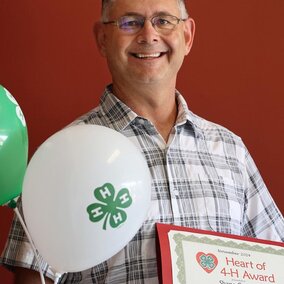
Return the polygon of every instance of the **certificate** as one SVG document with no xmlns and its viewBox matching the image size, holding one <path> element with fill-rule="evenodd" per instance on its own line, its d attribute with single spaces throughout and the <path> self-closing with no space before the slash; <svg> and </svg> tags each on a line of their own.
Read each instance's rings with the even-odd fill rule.
<svg viewBox="0 0 284 284">
<path fill-rule="evenodd" d="M 225 234 L 182 227 L 164 224 L 157 224 L 158 240 L 158 253 L 160 256 L 160 282 L 164 284 L 247 284 L 268 284 L 273 283 L 280 284 L 284 284 L 284 245 L 283 243 Z"/>
</svg>

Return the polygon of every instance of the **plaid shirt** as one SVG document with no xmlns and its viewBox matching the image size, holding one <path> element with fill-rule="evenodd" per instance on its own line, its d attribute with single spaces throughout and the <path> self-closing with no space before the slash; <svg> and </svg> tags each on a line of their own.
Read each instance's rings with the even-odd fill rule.
<svg viewBox="0 0 284 284">
<path fill-rule="evenodd" d="M 144 223 L 133 239 L 121 251 L 104 263 L 82 272 L 65 274 L 59 283 L 148 283 L 158 283 L 155 242 L 155 223 L 160 222 L 232 234 L 248 236 L 279 241 L 284 241 L 284 220 L 271 197 L 250 155 L 240 138 L 224 128 L 201 118 L 191 112 L 182 96 L 176 91 L 178 106 L 178 116 L 167 143 L 163 139 L 150 121 L 140 117 L 115 97 L 108 85 L 98 107 L 74 122 L 76 124 L 82 123 L 103 125 L 118 131 L 130 139 L 141 151 L 145 157 L 152 176 L 152 190 L 151 207 Z M 7 265 L 17 265 L 37 270 L 37 265 L 32 252 L 19 223 L 15 218 L 7 245 L 2 257 L 1 262 Z M 42 266 L 46 274 L 51 277 L 47 264 L 43 262 Z"/>
</svg>

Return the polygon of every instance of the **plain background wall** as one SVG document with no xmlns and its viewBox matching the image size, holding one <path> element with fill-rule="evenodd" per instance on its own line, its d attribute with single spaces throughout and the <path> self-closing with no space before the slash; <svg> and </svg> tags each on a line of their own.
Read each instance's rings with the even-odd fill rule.
<svg viewBox="0 0 284 284">
<path fill-rule="evenodd" d="M 240 0 L 236 1 L 220 0 L 188 0 L 188 7 L 197 27 L 194 45 L 190 54 L 186 59 L 178 80 L 178 88 L 186 98 L 191 109 L 198 114 L 210 120 L 223 125 L 241 136 L 251 153 L 271 193 L 282 212 L 284 212 L 284 194 L 282 189 L 283 147 L 284 43 L 284 0 Z M 29 150 L 30 156 L 45 139 L 80 115 L 96 105 L 106 83 L 111 82 L 104 59 L 97 52 L 92 33 L 93 23 L 99 17 L 101 0 L 76 1 L 72 0 L 0 0 L 0 84 L 6 87 L 13 95 L 21 106 L 27 121 L 29 136 Z M 13 213 L 10 209 L 0 206 L 0 250 L 2 250 L 7 236 Z M 0 267 L 0 283 L 13 283 L 11 274 Z"/>
</svg>

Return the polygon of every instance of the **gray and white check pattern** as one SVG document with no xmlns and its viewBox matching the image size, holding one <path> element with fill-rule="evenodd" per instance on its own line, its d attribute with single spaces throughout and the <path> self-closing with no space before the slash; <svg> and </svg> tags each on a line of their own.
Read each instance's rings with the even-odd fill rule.
<svg viewBox="0 0 284 284">
<path fill-rule="evenodd" d="M 207 121 L 190 112 L 182 95 L 176 92 L 178 104 L 178 117 L 167 144 L 157 132 L 151 122 L 137 115 L 115 97 L 112 93 L 110 84 L 106 89 L 99 106 L 73 123 L 96 124 L 106 126 L 120 132 L 131 140 L 141 151 L 145 157 L 152 176 L 152 196 L 151 207 L 146 220 L 136 235 L 123 250 L 104 263 L 82 272 L 65 274 L 62 278 L 60 283 L 129 283 L 133 284 L 146 283 L 158 283 L 155 242 L 155 223 L 160 222 L 232 234 L 248 236 L 279 241 L 284 241 L 284 220 L 271 197 L 250 155 L 240 138 L 223 127 Z M 16 265 L 36 269 L 36 263 L 28 243 L 18 221 L 14 220 L 6 249 L 2 257 L 1 262 L 7 265 Z M 50 277 L 50 272 L 47 265 L 43 263 L 44 270 Z"/>
</svg>

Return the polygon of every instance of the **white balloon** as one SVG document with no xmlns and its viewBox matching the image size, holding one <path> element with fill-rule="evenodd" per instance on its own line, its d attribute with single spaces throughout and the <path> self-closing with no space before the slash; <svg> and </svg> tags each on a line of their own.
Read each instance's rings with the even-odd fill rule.
<svg viewBox="0 0 284 284">
<path fill-rule="evenodd" d="M 28 165 L 24 180 L 22 193 L 23 211 L 27 227 L 38 251 L 54 270 L 60 273 L 82 271 L 100 263 L 111 257 L 119 251 L 132 239 L 143 223 L 150 205 L 151 193 L 151 179 L 147 164 L 143 156 L 137 148 L 130 140 L 119 133 L 106 127 L 93 125 L 79 125 L 69 127 L 56 133 L 44 142 L 35 153 Z"/>
</svg>

